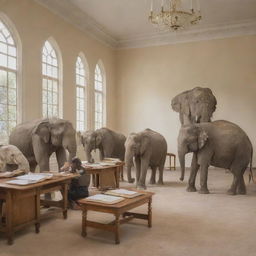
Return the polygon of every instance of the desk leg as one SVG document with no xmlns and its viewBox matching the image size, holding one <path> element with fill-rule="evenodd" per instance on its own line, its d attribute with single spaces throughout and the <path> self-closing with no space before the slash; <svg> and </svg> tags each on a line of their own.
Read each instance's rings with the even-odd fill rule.
<svg viewBox="0 0 256 256">
<path fill-rule="evenodd" d="M 82 214 L 82 230 L 81 235 L 84 237 L 88 236 L 87 235 L 87 229 L 86 231 L 87 227 L 87 208 L 85 207 L 83 207 Z"/>
<path fill-rule="evenodd" d="M 38 189 L 36 190 L 35 203 L 36 219 L 35 228 L 35 232 L 38 233 L 40 232 L 40 189 Z"/>
<path fill-rule="evenodd" d="M 148 227 L 151 228 L 152 226 L 152 198 L 150 198 L 148 204 Z"/>
<path fill-rule="evenodd" d="M 13 243 L 13 228 L 12 211 L 12 195 L 10 191 L 7 192 L 6 205 L 6 220 L 7 236 L 7 240 L 9 245 L 12 245 Z"/>
<path fill-rule="evenodd" d="M 67 215 L 68 201 L 68 197 L 67 199 L 68 193 L 68 185 L 69 184 L 66 183 L 62 184 L 62 189 L 61 193 L 62 191 L 63 203 L 63 218 L 66 219 L 67 219 Z"/>
<path fill-rule="evenodd" d="M 116 218 L 115 223 L 115 243 L 118 244 L 120 243 L 120 215 L 118 214 L 116 214 L 115 217 Z"/>
</svg>

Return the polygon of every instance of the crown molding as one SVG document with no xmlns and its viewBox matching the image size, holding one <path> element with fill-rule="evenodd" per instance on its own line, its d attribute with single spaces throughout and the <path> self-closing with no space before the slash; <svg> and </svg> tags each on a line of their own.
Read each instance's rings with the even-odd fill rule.
<svg viewBox="0 0 256 256">
<path fill-rule="evenodd" d="M 178 32 L 162 32 L 138 36 L 131 37 L 123 40 L 119 40 L 117 47 L 118 49 L 135 48 L 140 48 L 145 47 L 166 45 L 173 44 L 191 42 L 208 40 L 226 38 L 241 36 L 252 35 L 256 35 L 256 19 L 254 20 L 249 20 L 239 23 L 221 24 L 217 24 L 205 27 L 195 29 L 186 30 Z"/>
<path fill-rule="evenodd" d="M 34 0 L 51 11 L 64 19 L 103 44 L 114 49 L 141 48 L 145 47 L 165 45 L 199 41 L 217 39 L 241 36 L 252 35 L 256 35 L 256 19 L 250 20 L 244 20 L 237 23 L 213 24 L 209 26 L 202 26 L 198 25 L 194 27 L 190 27 L 190 29 L 177 32 L 160 32 L 156 29 L 155 33 L 140 35 L 132 35 L 124 39 L 117 39 L 109 33 L 105 27 L 99 24 L 87 14 L 69 1 L 71 0 Z"/>
<path fill-rule="evenodd" d="M 68 0 L 63 0 L 59 1 L 57 0 L 33 0 L 35 1 L 49 10 L 55 14 L 62 17 L 65 20 L 89 35 L 93 38 L 97 40 L 107 46 L 112 48 L 116 48 L 119 42 L 112 36 L 110 34 L 107 30 L 88 15 L 73 4 Z"/>
</svg>

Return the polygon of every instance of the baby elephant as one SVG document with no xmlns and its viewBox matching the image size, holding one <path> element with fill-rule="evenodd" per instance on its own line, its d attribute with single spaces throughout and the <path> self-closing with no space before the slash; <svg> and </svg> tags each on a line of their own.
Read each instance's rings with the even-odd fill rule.
<svg viewBox="0 0 256 256">
<path fill-rule="evenodd" d="M 12 145 L 4 145 L 0 146 L 0 172 L 8 171 L 8 165 L 15 165 L 15 168 L 17 165 L 17 170 L 14 171 L 21 171 L 19 170 L 26 172 L 27 174 L 30 170 L 29 163 L 28 161 L 22 153 L 16 146 Z"/>
<path fill-rule="evenodd" d="M 163 172 L 167 151 L 167 144 L 165 138 L 160 134 L 150 129 L 145 129 L 144 131 L 137 133 L 131 133 L 128 137 L 125 143 L 125 161 L 127 169 L 128 182 L 131 183 L 135 181 L 131 177 L 131 169 L 133 160 L 133 156 L 135 158 L 136 178 L 137 187 L 142 187 L 140 188 L 146 189 L 145 182 L 148 167 L 151 167 L 152 171 L 150 182 L 151 184 L 155 184 L 156 169 L 159 168 L 159 177 L 158 184 L 163 184 Z"/>
</svg>

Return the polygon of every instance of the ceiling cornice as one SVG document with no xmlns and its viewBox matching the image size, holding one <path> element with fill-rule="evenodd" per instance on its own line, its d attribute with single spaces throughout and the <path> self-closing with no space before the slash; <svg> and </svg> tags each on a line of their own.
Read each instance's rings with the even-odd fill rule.
<svg viewBox="0 0 256 256">
<path fill-rule="evenodd" d="M 88 34 L 108 47 L 119 49 L 148 47 L 153 46 L 173 44 L 206 40 L 217 39 L 249 35 L 256 35 L 256 19 L 252 20 L 240 21 L 239 23 L 219 24 L 215 24 L 205 27 L 196 26 L 195 28 L 178 32 L 158 32 L 156 29 L 156 33 L 150 34 L 130 36 L 129 38 L 119 40 L 112 36 L 106 29 L 68 0 L 57 1 L 51 0 L 34 0 L 37 2 L 47 8 L 54 13 L 60 16 L 67 21 Z"/>
<path fill-rule="evenodd" d="M 48 9 L 55 14 L 62 17 L 65 20 L 86 33 L 90 34 L 90 36 L 104 44 L 112 48 L 116 48 L 118 44 L 117 40 L 107 32 L 107 30 L 88 15 L 82 11 L 68 0 L 55 1 L 53 0 L 33 0 L 40 4 Z"/>
<path fill-rule="evenodd" d="M 138 48 L 154 46 L 173 44 L 199 41 L 217 39 L 233 37 L 251 35 L 256 35 L 256 20 L 248 20 L 239 23 L 223 24 L 219 24 L 208 26 L 203 28 L 199 28 L 177 32 L 165 32 L 131 37 L 125 40 L 118 41 L 117 49 L 134 48 Z"/>
</svg>

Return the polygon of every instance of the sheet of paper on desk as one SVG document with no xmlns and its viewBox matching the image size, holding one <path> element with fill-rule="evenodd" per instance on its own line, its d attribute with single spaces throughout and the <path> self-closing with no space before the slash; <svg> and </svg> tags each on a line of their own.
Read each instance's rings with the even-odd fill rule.
<svg viewBox="0 0 256 256">
<path fill-rule="evenodd" d="M 27 185 L 36 183 L 36 181 L 27 180 L 23 180 L 15 179 L 13 180 L 7 181 L 6 183 L 14 185 Z"/>
<path fill-rule="evenodd" d="M 116 189 L 114 190 L 109 190 L 106 192 L 104 193 L 110 195 L 121 196 L 127 198 L 132 198 L 140 195 L 142 194 L 136 191 L 134 191 L 123 189 Z"/>
<path fill-rule="evenodd" d="M 29 173 L 29 174 L 19 176 L 15 179 L 23 180 L 26 180 L 38 182 L 43 180 L 52 178 L 53 176 L 53 174 L 51 173 Z"/>
<path fill-rule="evenodd" d="M 86 198 L 86 200 L 90 201 L 94 201 L 108 204 L 112 204 L 120 202 L 124 200 L 124 198 L 122 198 L 115 196 L 108 195 L 102 194 L 97 194 Z"/>
</svg>

